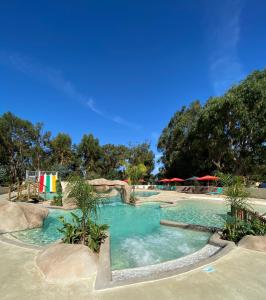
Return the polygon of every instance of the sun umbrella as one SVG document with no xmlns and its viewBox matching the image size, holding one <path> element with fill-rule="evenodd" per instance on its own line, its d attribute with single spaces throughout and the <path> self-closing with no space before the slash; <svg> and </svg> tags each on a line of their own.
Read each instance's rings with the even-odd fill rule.
<svg viewBox="0 0 266 300">
<path fill-rule="evenodd" d="M 209 190 L 209 182 L 211 181 L 215 181 L 219 179 L 219 177 L 208 175 L 198 178 L 198 181 L 207 181 L 208 183 L 208 192 Z"/>
<path fill-rule="evenodd" d="M 180 178 L 173 178 L 168 181 L 170 182 L 183 182 L 184 180 Z"/>
<path fill-rule="evenodd" d="M 194 181 L 198 180 L 199 177 L 194 176 L 186 179 L 184 180 L 186 181 Z"/>
<path fill-rule="evenodd" d="M 202 177 L 201 177 L 196 180 L 200 181 L 214 181 L 219 179 L 219 177 L 207 175 Z"/>
<path fill-rule="evenodd" d="M 163 179 L 159 180 L 159 182 L 169 182 L 171 180 L 169 179 Z"/>
</svg>

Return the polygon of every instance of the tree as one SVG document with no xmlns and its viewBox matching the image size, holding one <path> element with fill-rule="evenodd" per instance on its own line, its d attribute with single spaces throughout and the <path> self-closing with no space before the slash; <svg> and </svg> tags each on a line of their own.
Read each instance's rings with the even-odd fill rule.
<svg viewBox="0 0 266 300">
<path fill-rule="evenodd" d="M 100 198 L 98 194 L 94 191 L 92 186 L 87 183 L 84 178 L 78 177 L 72 177 L 70 180 L 67 188 L 70 190 L 70 195 L 75 199 L 77 207 L 81 210 L 81 215 L 80 217 L 74 213 L 71 213 L 73 218 L 72 223 L 66 222 L 63 216 L 60 219 L 63 224 L 63 228 L 59 229 L 60 232 L 63 233 L 63 242 L 68 243 L 81 243 L 88 246 L 95 252 L 99 252 L 100 246 L 104 241 L 107 236 L 105 232 L 109 226 L 105 225 L 99 225 L 96 223 L 98 206 L 100 203 Z"/>
<path fill-rule="evenodd" d="M 77 147 L 77 153 L 79 157 L 81 160 L 81 165 L 83 170 L 86 171 L 88 177 L 90 178 L 97 177 L 101 172 L 101 171 L 102 150 L 99 142 L 100 141 L 91 134 L 88 135 L 84 134 L 80 143 Z"/>
<path fill-rule="evenodd" d="M 43 124 L 41 123 L 36 123 L 38 124 L 34 125 L 33 132 L 33 137 L 32 158 L 32 166 L 34 170 L 40 170 L 44 169 L 47 165 L 47 161 L 49 153 L 50 147 L 49 149 L 50 143 L 51 132 L 43 132 Z"/>
<path fill-rule="evenodd" d="M 227 172 L 240 175 L 265 174 L 266 166 L 266 93 L 266 70 L 254 72 L 239 84 L 228 90 L 223 96 L 219 97 L 210 98 L 202 108 L 198 101 L 192 103 L 188 108 L 184 107 L 173 116 L 168 125 L 163 131 L 158 142 L 158 150 L 163 153 L 161 160 L 164 165 L 162 171 L 165 176 L 176 176 L 185 177 L 194 174 L 200 175 L 217 171 Z"/>
<path fill-rule="evenodd" d="M 132 165 L 138 165 L 142 164 L 144 165 L 146 169 L 145 175 L 148 179 L 149 178 L 154 168 L 154 163 L 155 157 L 153 152 L 150 148 L 150 144 L 146 142 L 135 146 L 130 147 L 129 152 L 129 157 L 128 162 Z"/>
<path fill-rule="evenodd" d="M 123 179 L 123 174 L 122 169 L 121 169 L 123 165 L 125 160 L 129 157 L 129 150 L 126 146 L 122 145 L 119 145 L 107 144 L 103 146 L 102 147 L 102 152 L 103 158 L 101 162 L 101 174 L 104 178 L 111 179 Z"/>
<path fill-rule="evenodd" d="M 163 169 L 160 171 L 166 176 L 172 177 L 176 176 L 185 177 L 198 172 L 200 167 L 197 165 L 196 156 L 200 143 L 195 143 L 196 127 L 197 121 L 200 115 L 202 108 L 199 101 L 194 101 L 188 108 L 183 106 L 180 111 L 177 111 L 171 119 L 167 127 L 163 131 L 158 142 L 158 149 L 162 154 L 161 161 L 163 164 Z"/>
<path fill-rule="evenodd" d="M 54 165 L 55 164 L 63 165 L 67 165 L 71 162 L 72 156 L 72 142 L 71 138 L 68 134 L 62 133 L 58 133 L 58 134 L 55 138 L 51 140 L 50 144 L 51 150 L 51 159 Z"/>
<path fill-rule="evenodd" d="M 12 183 L 22 180 L 24 176 L 26 169 L 30 166 L 33 142 L 34 132 L 34 128 L 32 124 L 28 121 L 18 118 L 9 112 L 4 114 L 0 119 L 0 144 L 1 160 L 4 161 L 7 167 L 8 174 Z"/>
<path fill-rule="evenodd" d="M 142 178 L 146 175 L 147 171 L 147 169 L 145 165 L 141 163 L 137 165 L 135 165 L 127 163 L 125 167 L 125 172 L 130 182 L 133 186 L 133 194 L 130 201 L 133 202 L 137 201 L 136 200 L 135 195 L 135 186 L 133 185 L 137 185 Z"/>
</svg>

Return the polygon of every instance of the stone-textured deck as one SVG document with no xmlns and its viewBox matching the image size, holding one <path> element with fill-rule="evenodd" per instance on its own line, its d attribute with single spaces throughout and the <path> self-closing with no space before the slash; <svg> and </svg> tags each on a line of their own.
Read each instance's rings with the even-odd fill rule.
<svg viewBox="0 0 266 300">
<path fill-rule="evenodd" d="M 0 242 L 0 300 L 7 300 L 15 299 L 26 300 L 47 300 L 93 299 L 102 300 L 113 300 L 125 299 L 129 300 L 144 299 L 158 300 L 185 299 L 255 299 L 257 300 L 265 299 L 266 291 L 266 253 L 245 249 L 238 247 L 234 249 L 227 255 L 208 265 L 212 267 L 210 272 L 202 267 L 192 271 L 161 280 L 130 285 L 102 291 L 93 291 L 94 278 L 90 280 L 82 280 L 78 283 L 66 285 L 64 284 L 49 284 L 45 282 L 42 276 L 36 267 L 35 262 L 37 251 L 23 248 L 13 245 Z"/>
</svg>

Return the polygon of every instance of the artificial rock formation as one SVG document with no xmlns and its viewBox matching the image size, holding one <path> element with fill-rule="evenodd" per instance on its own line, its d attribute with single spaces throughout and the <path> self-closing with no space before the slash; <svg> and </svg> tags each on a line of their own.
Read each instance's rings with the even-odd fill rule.
<svg viewBox="0 0 266 300">
<path fill-rule="evenodd" d="M 97 192 L 103 193 L 106 195 L 104 196 L 109 195 L 109 198 L 110 197 L 114 195 L 114 189 L 119 191 L 121 193 L 122 201 L 128 203 L 130 202 L 131 187 L 125 182 L 124 181 L 116 180 L 109 180 L 102 178 L 99 179 L 89 180 L 87 182 L 94 187 Z M 62 182 L 63 196 L 63 206 L 66 208 L 75 208 L 75 200 L 71 198 L 68 197 L 70 192 L 68 188 L 67 182 Z"/>
<path fill-rule="evenodd" d="M 131 188 L 130 187 L 126 182 L 118 180 L 109 180 L 102 178 L 98 179 L 90 180 L 86 181 L 91 185 L 95 187 L 96 191 L 103 191 L 105 192 L 111 189 L 116 189 L 120 191 L 121 193 L 122 201 L 127 203 L 131 202 L 130 201 Z"/>
<path fill-rule="evenodd" d="M 0 200 L 0 232 L 3 233 L 16 231 L 29 229 L 41 227 L 43 225 L 43 221 L 48 215 L 49 211 L 48 209 L 34 204 L 28 204 L 24 203 L 12 202 L 5 200 Z"/>
<path fill-rule="evenodd" d="M 237 245 L 243 248 L 260 251 L 265 252 L 266 252 L 266 236 L 257 236 L 247 235 L 241 239 Z"/>
<path fill-rule="evenodd" d="M 87 247 L 83 245 L 73 244 L 54 244 L 50 246 L 38 254 L 36 259 L 36 263 L 38 267 L 44 276 L 47 281 L 53 283 L 69 283 L 77 281 L 81 279 L 86 279 L 96 274 L 98 269 L 98 255 L 94 253 Z"/>
</svg>

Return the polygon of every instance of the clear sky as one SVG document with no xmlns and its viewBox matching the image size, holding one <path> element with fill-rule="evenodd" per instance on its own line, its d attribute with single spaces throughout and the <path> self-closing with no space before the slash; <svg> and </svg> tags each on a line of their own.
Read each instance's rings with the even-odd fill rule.
<svg viewBox="0 0 266 300">
<path fill-rule="evenodd" d="M 35 122 L 40 121 L 45 123 L 45 128 L 53 133 L 64 132 L 71 134 L 74 142 L 78 142 L 84 133 L 92 133 L 100 139 L 101 144 L 109 143 L 122 144 L 150 141 L 154 150 L 160 133 L 176 110 L 196 99 L 204 103 L 211 96 L 222 94 L 226 89 L 243 78 L 253 70 L 265 68 L 266 52 L 266 0 L 228 1 L 181 1 L 159 0 L 147 1 L 143 0 L 61 1 L 0 1 L 0 113 L 10 111 L 21 117 Z"/>
</svg>

